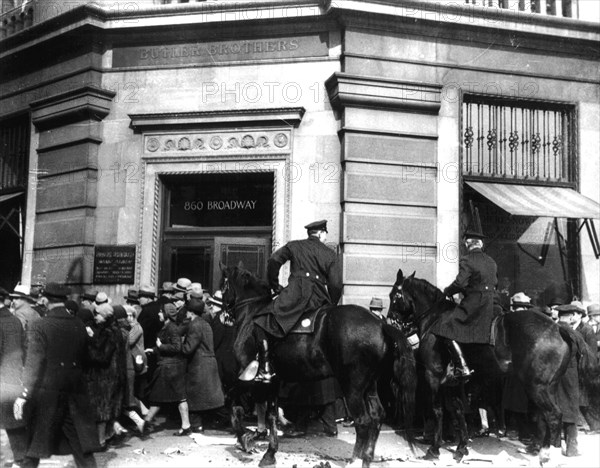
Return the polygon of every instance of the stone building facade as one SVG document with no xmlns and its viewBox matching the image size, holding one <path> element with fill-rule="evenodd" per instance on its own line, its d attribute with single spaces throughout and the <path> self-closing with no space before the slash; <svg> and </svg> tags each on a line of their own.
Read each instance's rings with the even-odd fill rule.
<svg viewBox="0 0 600 468">
<path fill-rule="evenodd" d="M 558 294 L 599 301 L 598 194 L 600 125 L 598 3 L 581 0 L 467 1 L 386 0 L 354 1 L 273 0 L 194 2 L 135 1 L 4 2 L 0 46 L 1 204 L 2 240 L 8 261 L 1 280 L 4 287 L 64 280 L 78 290 L 92 286 L 119 298 L 128 288 L 188 276 L 212 290 L 218 287 L 219 263 L 242 262 L 262 276 L 270 252 L 292 239 L 305 236 L 304 224 L 323 217 L 329 220 L 329 243 L 342 255 L 345 303 L 367 304 L 373 294 L 386 298 L 399 267 L 444 288 L 456 274 L 463 231 L 478 224 L 488 236 L 488 250 L 499 262 L 500 287 L 508 295 L 522 289 L 541 303 Z"/>
</svg>

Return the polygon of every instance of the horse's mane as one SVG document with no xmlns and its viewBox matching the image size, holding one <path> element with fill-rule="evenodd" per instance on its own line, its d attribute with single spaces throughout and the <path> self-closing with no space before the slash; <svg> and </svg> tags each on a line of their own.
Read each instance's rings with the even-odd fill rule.
<svg viewBox="0 0 600 468">
<path fill-rule="evenodd" d="M 408 285 L 411 290 L 418 294 L 422 295 L 431 299 L 432 304 L 441 304 L 437 312 L 442 312 L 455 307 L 455 304 L 451 301 L 449 301 L 441 290 L 426 280 L 421 278 L 410 277 L 405 280 L 403 284 L 404 289 Z"/>
<path fill-rule="evenodd" d="M 240 279 L 245 290 L 253 293 L 257 297 L 264 297 L 266 302 L 271 301 L 271 291 L 266 281 L 259 278 L 248 270 L 242 267 L 235 266 L 230 269 L 230 275 L 232 280 Z"/>
</svg>

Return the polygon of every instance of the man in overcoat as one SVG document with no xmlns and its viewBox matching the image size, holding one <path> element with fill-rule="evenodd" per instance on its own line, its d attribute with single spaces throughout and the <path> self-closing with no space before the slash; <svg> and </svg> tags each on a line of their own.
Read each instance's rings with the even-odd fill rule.
<svg viewBox="0 0 600 468">
<path fill-rule="evenodd" d="M 455 378 L 467 378 L 471 373 L 465 361 L 457 341 L 461 343 L 471 343 L 488 344 L 490 340 L 491 325 L 494 315 L 494 298 L 497 281 L 497 266 L 495 261 L 489 256 L 483 252 L 483 240 L 484 236 L 481 232 L 467 231 L 465 235 L 465 243 L 468 253 L 460 259 L 458 275 L 452 283 L 444 289 L 444 293 L 449 297 L 459 293 L 463 293 L 463 299 L 459 306 L 442 316 L 431 328 L 431 333 L 447 339 L 456 370 Z"/>
<path fill-rule="evenodd" d="M 579 456 L 577 436 L 578 435 L 577 424 L 579 416 L 580 390 L 578 375 L 577 359 L 575 353 L 572 353 L 568 366 L 557 387 L 557 403 L 561 411 L 563 428 L 566 444 L 566 450 L 565 455 L 569 457 Z M 573 327 L 575 313 L 577 306 L 566 304 L 557 307 L 559 319 L 559 326 Z"/>
<path fill-rule="evenodd" d="M 580 334 L 592 352 L 595 357 L 598 351 L 597 340 L 596 335 L 592 327 L 589 323 L 585 323 L 582 319 L 586 313 L 586 310 L 581 302 L 577 301 L 573 301 L 570 305 L 574 307 L 573 316 L 573 321 L 572 325 L 574 330 Z M 580 411 L 592 432 L 597 432 L 600 428 L 600 422 L 596 413 L 590 403 L 590 394 L 584 386 L 580 386 L 580 396 L 579 403 Z"/>
<path fill-rule="evenodd" d="M 0 428 L 5 429 L 8 437 L 14 460 L 17 464 L 21 464 L 27 448 L 27 434 L 24 421 L 15 419 L 13 413 L 13 404 L 15 400 L 21 393 L 21 377 L 23 362 L 24 338 L 24 331 L 21 321 L 10 312 L 9 308 L 4 305 L 4 299 L 10 294 L 6 290 L 0 287 Z"/>
<path fill-rule="evenodd" d="M 14 402 L 14 415 L 17 420 L 23 419 L 23 409 L 31 415 L 29 421 L 31 436 L 30 443 L 21 467 L 37 467 L 41 458 L 47 458 L 54 454 L 73 454 L 77 467 L 96 467 L 93 452 L 100 450 L 93 411 L 91 407 L 84 378 L 83 369 L 87 359 L 87 332 L 82 322 L 68 312 L 64 305 L 69 291 L 65 286 L 55 283 L 49 283 L 43 293 L 49 302 L 49 311 L 45 317 L 33 323 L 29 335 L 29 342 L 22 380 L 23 384 L 22 393 Z"/>
<path fill-rule="evenodd" d="M 273 301 L 273 320 L 267 315 L 259 315 L 256 320 L 255 338 L 259 351 L 259 358 L 257 380 L 269 381 L 272 376 L 268 371 L 268 354 L 265 349 L 267 341 L 262 331 L 281 339 L 292 329 L 304 313 L 316 310 L 325 305 L 338 303 L 342 292 L 342 277 L 336 253 L 325 245 L 327 237 L 327 220 L 319 220 L 304 226 L 308 235 L 307 239 L 291 241 L 273 253 L 267 264 L 267 280 L 272 291 L 279 296 Z M 283 288 L 279 282 L 279 272 L 282 266 L 290 261 L 290 274 L 287 287 Z M 246 374 L 253 375 L 252 369 L 256 369 L 252 362 L 239 378 L 243 380 L 251 380 Z"/>
</svg>

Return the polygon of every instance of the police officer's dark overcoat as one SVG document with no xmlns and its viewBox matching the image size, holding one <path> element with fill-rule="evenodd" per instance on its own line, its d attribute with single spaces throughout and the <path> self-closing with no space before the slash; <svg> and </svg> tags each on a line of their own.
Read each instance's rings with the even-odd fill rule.
<svg viewBox="0 0 600 468">
<path fill-rule="evenodd" d="M 293 327 L 304 312 L 315 310 L 326 304 L 337 304 L 341 296 L 342 288 L 342 279 L 336 253 L 324 244 L 317 237 L 312 236 L 303 240 L 291 241 L 272 255 L 268 263 L 267 274 L 270 287 L 275 290 L 279 288 L 278 274 L 281 266 L 290 260 L 290 274 L 287 287 L 283 289 L 274 302 L 275 319 L 285 334 Z"/>
<path fill-rule="evenodd" d="M 444 290 L 445 295 L 450 296 L 461 292 L 464 296 L 461 304 L 452 311 L 445 314 L 431 327 L 431 332 L 439 336 L 445 337 L 463 343 L 489 343 L 490 337 L 491 324 L 494 314 L 494 298 L 497 281 L 497 266 L 494 260 L 480 249 L 474 249 L 460 259 L 459 272 L 453 283 Z"/>
<path fill-rule="evenodd" d="M 26 456 L 37 458 L 46 458 L 54 454 L 72 453 L 72 448 L 62 435 L 64 421 L 71 420 L 78 437 L 83 454 L 100 450 L 94 414 L 91 406 L 83 371 L 83 366 L 87 365 L 88 354 L 87 343 L 88 336 L 83 322 L 70 314 L 65 307 L 58 306 L 50 310 L 45 317 L 33 323 L 29 333 L 29 341 L 23 377 L 23 386 L 29 390 L 30 399 L 25 409 L 31 412 L 31 440 Z"/>
</svg>

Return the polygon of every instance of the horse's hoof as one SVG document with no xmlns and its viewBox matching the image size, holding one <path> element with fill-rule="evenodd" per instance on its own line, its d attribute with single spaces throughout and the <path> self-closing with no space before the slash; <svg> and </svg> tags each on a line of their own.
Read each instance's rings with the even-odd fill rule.
<svg viewBox="0 0 600 468">
<path fill-rule="evenodd" d="M 422 458 L 424 460 L 438 460 L 439 458 L 439 451 L 437 454 L 435 453 L 430 449 L 428 449 L 426 453 Z"/>
<path fill-rule="evenodd" d="M 242 450 L 243 451 L 247 453 L 254 453 L 255 451 L 255 443 L 254 445 L 255 434 L 252 432 L 245 432 L 239 439 L 239 443 Z"/>
<path fill-rule="evenodd" d="M 460 463 L 464 457 L 468 455 L 468 450 L 466 449 L 459 451 L 458 450 L 454 453 L 453 458 L 457 463 Z"/>
<path fill-rule="evenodd" d="M 270 456 L 268 456 L 265 454 L 259 463 L 258 467 L 265 468 L 275 468 L 276 466 L 276 461 L 274 457 Z"/>
</svg>

